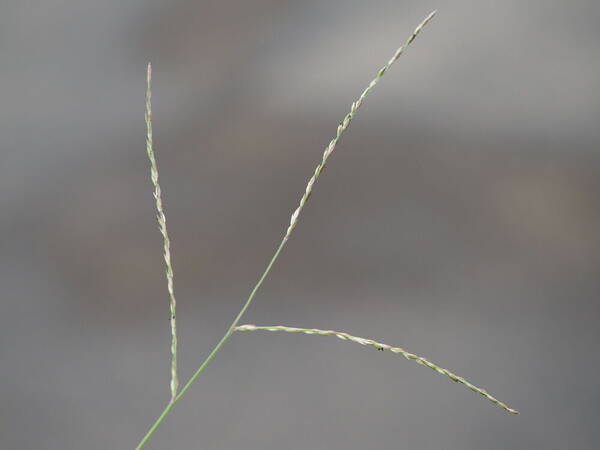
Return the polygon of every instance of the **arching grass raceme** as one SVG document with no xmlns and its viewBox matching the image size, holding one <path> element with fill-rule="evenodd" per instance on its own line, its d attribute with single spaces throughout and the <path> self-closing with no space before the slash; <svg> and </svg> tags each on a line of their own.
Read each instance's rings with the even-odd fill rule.
<svg viewBox="0 0 600 450">
<path fill-rule="evenodd" d="M 285 243 L 298 223 L 299 216 L 312 193 L 313 187 L 320 175 L 326 164 L 328 159 L 333 152 L 342 134 L 348 126 L 365 99 L 373 88 L 380 80 L 389 68 L 396 62 L 406 49 L 418 35 L 426 24 L 434 17 L 437 11 L 432 11 L 416 28 L 404 44 L 400 47 L 383 67 L 378 71 L 376 76 L 364 90 L 356 101 L 352 103 L 350 111 L 338 125 L 336 136 L 330 142 L 323 153 L 321 162 L 317 166 L 312 176 L 309 180 L 297 208 L 293 213 L 290 220 L 290 224 L 282 241 Z"/>
<path fill-rule="evenodd" d="M 518 414 L 519 412 L 509 407 L 504 403 L 498 400 L 486 391 L 472 384 L 463 378 L 454 374 L 448 370 L 437 365 L 422 357 L 410 353 L 399 347 L 395 347 L 369 339 L 354 336 L 344 332 L 329 330 L 312 329 L 281 326 L 259 326 L 248 324 L 236 327 L 235 331 L 241 332 L 258 331 L 281 331 L 289 333 L 300 333 L 312 335 L 327 336 L 334 336 L 340 339 L 355 342 L 364 345 L 373 347 L 379 350 L 388 350 L 393 353 L 399 354 L 403 356 L 407 359 L 412 360 L 437 372 L 446 376 L 452 380 L 464 385 L 473 391 L 480 394 L 496 405 L 513 414 Z"/>
</svg>

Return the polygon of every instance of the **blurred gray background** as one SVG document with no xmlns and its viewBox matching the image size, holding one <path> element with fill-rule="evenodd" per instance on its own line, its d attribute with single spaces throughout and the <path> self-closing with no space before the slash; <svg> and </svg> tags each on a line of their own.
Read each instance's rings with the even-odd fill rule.
<svg viewBox="0 0 600 450">
<path fill-rule="evenodd" d="M 599 402 L 600 186 L 600 3 L 596 1 L 516 1 L 212 0 L 10 0 L 0 3 L 0 243 L 0 399 L 0 449 L 132 449 L 168 401 L 169 337 L 167 296 L 144 141 L 145 64 L 153 61 L 155 142 L 172 242 L 179 313 L 181 378 L 186 380 L 227 328 L 278 243 L 315 164 L 353 100 L 421 19 L 437 7 L 440 13 L 372 93 L 343 138 L 296 231 L 244 322 L 339 329 L 407 348 L 459 373 L 523 412 L 515 418 L 447 379 L 402 358 L 329 338 L 259 333 L 235 335 L 150 442 L 150 449 L 377 449 L 595 449 L 598 441 Z"/>
</svg>

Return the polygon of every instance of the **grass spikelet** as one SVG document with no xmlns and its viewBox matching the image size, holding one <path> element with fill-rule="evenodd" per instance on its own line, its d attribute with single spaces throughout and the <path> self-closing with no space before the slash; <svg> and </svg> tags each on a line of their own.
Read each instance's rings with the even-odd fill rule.
<svg viewBox="0 0 600 450">
<path fill-rule="evenodd" d="M 458 376 L 446 369 L 439 366 L 420 356 L 410 353 L 399 347 L 395 347 L 369 339 L 354 336 L 344 332 L 329 330 L 312 329 L 281 326 L 259 326 L 247 324 L 236 327 L 235 331 L 241 332 L 258 331 L 281 331 L 289 333 L 298 333 L 323 336 L 334 336 L 340 339 L 355 342 L 362 345 L 374 347 L 378 350 L 388 350 L 393 353 L 400 354 L 406 358 L 446 376 L 455 382 L 462 384 L 471 390 L 482 395 L 487 399 L 501 408 L 512 414 L 519 414 L 519 412 L 511 408 L 491 395 L 485 390 L 478 387 L 472 384 L 463 378 Z"/>
<path fill-rule="evenodd" d="M 147 69 L 146 107 L 145 118 L 147 128 L 146 145 L 147 154 L 150 162 L 150 170 L 151 178 L 154 188 L 154 195 L 157 213 L 157 219 L 160 231 L 163 237 L 163 244 L 164 258 L 166 270 L 167 288 L 169 296 L 171 336 L 171 378 L 170 382 L 171 402 L 175 400 L 178 391 L 177 346 L 176 307 L 176 301 L 174 290 L 173 270 L 171 261 L 170 242 L 166 224 L 166 218 L 162 203 L 162 197 L 157 164 L 153 148 L 152 116 L 151 99 L 152 94 L 151 87 L 152 70 L 149 62 Z"/>
</svg>

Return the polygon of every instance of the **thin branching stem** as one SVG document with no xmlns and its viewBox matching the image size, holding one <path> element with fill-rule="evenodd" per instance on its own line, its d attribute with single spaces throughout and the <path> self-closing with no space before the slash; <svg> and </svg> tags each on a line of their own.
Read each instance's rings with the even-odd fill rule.
<svg viewBox="0 0 600 450">
<path fill-rule="evenodd" d="M 289 333 L 298 333 L 323 336 L 334 336 L 343 340 L 347 340 L 376 348 L 378 350 L 388 350 L 394 353 L 402 355 L 407 359 L 412 360 L 437 372 L 448 377 L 453 381 L 464 385 L 471 390 L 480 394 L 493 403 L 512 414 L 518 414 L 519 412 L 511 408 L 491 395 L 485 390 L 478 387 L 472 384 L 463 378 L 458 376 L 446 369 L 437 365 L 422 357 L 408 352 L 402 348 L 392 346 L 369 339 L 364 338 L 351 335 L 347 333 L 338 331 L 304 328 L 299 328 L 283 326 L 268 326 L 242 325 L 235 328 L 235 331 L 241 332 L 256 331 L 281 331 Z"/>
<path fill-rule="evenodd" d="M 173 271 L 171 259 L 170 242 L 166 224 L 166 218 L 162 203 L 162 197 L 157 164 L 153 148 L 152 109 L 151 102 L 152 92 L 151 88 L 152 72 L 151 65 L 149 62 L 147 70 L 146 110 L 145 117 L 147 128 L 146 147 L 147 153 L 150 163 L 150 170 L 151 178 L 154 188 L 154 195 L 157 213 L 157 219 L 160 231 L 163 237 L 163 244 L 164 258 L 166 270 L 167 288 L 169 297 L 171 335 L 171 379 L 170 381 L 171 403 L 176 399 L 178 388 L 177 346 L 176 307 L 176 300 L 174 292 L 174 288 Z"/>
<path fill-rule="evenodd" d="M 342 134 L 346 129 L 366 97 L 383 76 L 393 63 L 397 61 L 408 45 L 410 45 L 426 24 L 432 19 L 436 12 L 435 10 L 421 22 L 402 46 L 398 49 L 384 66 L 377 73 L 375 77 L 352 105 L 350 111 L 338 126 L 336 135 L 325 149 L 321 161 L 317 166 L 305 189 L 304 193 L 297 208 L 292 214 L 289 225 L 276 251 L 236 317 L 225 334 L 213 349 L 208 356 L 177 395 L 174 400 L 169 403 L 138 445 L 135 450 L 142 449 L 175 405 L 186 393 L 190 387 L 194 383 L 221 348 L 234 332 L 240 320 L 252 302 L 256 294 L 262 285 L 286 244 L 297 223 L 301 212 L 308 200 L 312 192 L 314 184 L 320 175 Z"/>
</svg>

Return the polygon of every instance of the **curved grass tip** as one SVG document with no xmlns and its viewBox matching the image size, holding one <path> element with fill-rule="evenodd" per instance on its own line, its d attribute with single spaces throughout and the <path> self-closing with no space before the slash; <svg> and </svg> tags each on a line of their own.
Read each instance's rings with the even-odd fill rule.
<svg viewBox="0 0 600 450">
<path fill-rule="evenodd" d="M 283 326 L 259 326 L 248 324 L 236 327 L 235 331 L 243 332 L 254 331 L 281 331 L 291 333 L 296 333 L 325 336 L 334 336 L 340 339 L 353 341 L 359 344 L 373 347 L 379 350 L 388 350 L 394 353 L 402 355 L 407 359 L 412 360 L 419 364 L 427 367 L 449 378 L 453 381 L 462 384 L 474 392 L 478 393 L 483 396 L 488 400 L 511 414 L 519 414 L 519 411 L 511 408 L 491 395 L 485 390 L 478 387 L 472 384 L 463 378 L 458 376 L 446 369 L 439 366 L 420 356 L 410 353 L 399 347 L 395 347 L 369 339 L 364 338 L 351 335 L 347 333 L 338 331 L 303 328 L 299 328 Z"/>
</svg>

